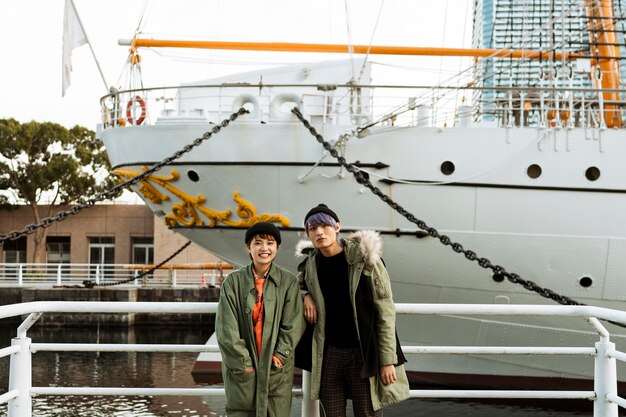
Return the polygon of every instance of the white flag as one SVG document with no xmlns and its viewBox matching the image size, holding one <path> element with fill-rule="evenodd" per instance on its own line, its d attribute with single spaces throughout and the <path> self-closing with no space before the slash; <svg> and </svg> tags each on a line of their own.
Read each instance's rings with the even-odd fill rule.
<svg viewBox="0 0 626 417">
<path fill-rule="evenodd" d="M 85 44 L 88 43 L 87 37 L 79 20 L 77 13 L 71 0 L 66 0 L 65 5 L 63 32 L 62 76 L 62 96 L 64 96 L 66 89 L 71 85 L 70 78 L 72 69 L 71 56 L 73 49 Z"/>
</svg>

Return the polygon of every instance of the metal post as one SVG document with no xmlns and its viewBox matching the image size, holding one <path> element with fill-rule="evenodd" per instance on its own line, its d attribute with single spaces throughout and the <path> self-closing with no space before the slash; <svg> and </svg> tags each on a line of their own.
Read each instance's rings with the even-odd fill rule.
<svg viewBox="0 0 626 417">
<path fill-rule="evenodd" d="M 606 396 L 609 394 L 617 395 L 617 381 L 616 360 L 607 356 L 606 351 L 615 349 L 615 344 L 608 341 L 607 337 L 603 339 L 595 344 L 596 350 L 594 377 L 594 389 L 596 396 L 594 403 L 594 417 L 618 417 L 618 405 L 609 401 Z"/>
<path fill-rule="evenodd" d="M 96 284 L 99 285 L 100 283 L 100 264 L 97 264 L 96 267 L 96 272 L 95 276 Z"/>
<path fill-rule="evenodd" d="M 23 266 L 21 263 L 18 268 L 18 286 L 21 287 L 23 286 Z"/>
<path fill-rule="evenodd" d="M 177 270 L 173 269 L 170 269 L 172 283 L 172 287 L 177 287 Z"/>
<path fill-rule="evenodd" d="M 302 373 L 302 412 L 301 417 L 320 417 L 319 410 L 319 400 L 311 400 L 311 373 L 303 370 Z"/>
<path fill-rule="evenodd" d="M 57 286 L 61 286 L 62 284 L 62 264 L 59 264 L 57 270 Z"/>
<path fill-rule="evenodd" d="M 8 417 L 32 417 L 32 400 L 30 392 L 32 385 L 31 351 L 30 353 L 31 338 L 25 337 L 12 339 L 12 345 L 20 345 L 20 351 L 12 354 L 10 361 L 9 391 L 16 390 L 19 392 L 18 396 L 8 401 Z"/>
</svg>

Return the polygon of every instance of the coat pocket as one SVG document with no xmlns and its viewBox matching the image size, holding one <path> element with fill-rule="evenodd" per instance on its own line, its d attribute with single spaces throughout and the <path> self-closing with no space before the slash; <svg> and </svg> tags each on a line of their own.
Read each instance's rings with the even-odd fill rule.
<svg viewBox="0 0 626 417">
<path fill-rule="evenodd" d="M 291 392 L 293 384 L 294 372 L 293 361 L 289 360 L 283 367 L 275 367 L 273 363 L 270 370 L 269 383 L 269 396 L 278 396 L 291 397 Z"/>
<path fill-rule="evenodd" d="M 227 372 L 227 378 L 224 379 L 224 385 L 226 396 L 226 404 L 227 408 L 235 410 L 254 410 L 256 401 L 256 371 L 250 372 L 236 371 L 228 369 Z"/>
</svg>

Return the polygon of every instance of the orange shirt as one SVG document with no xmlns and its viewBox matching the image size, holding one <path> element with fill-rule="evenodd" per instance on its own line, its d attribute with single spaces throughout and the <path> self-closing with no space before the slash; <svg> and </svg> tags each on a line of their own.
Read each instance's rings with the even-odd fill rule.
<svg viewBox="0 0 626 417">
<path fill-rule="evenodd" d="M 263 293 L 264 285 L 266 281 L 265 277 L 261 278 L 254 278 L 254 285 L 257 291 L 257 295 L 254 307 L 252 316 L 257 350 L 257 354 L 260 359 L 262 343 L 263 324 L 264 322 L 264 308 Z"/>
</svg>

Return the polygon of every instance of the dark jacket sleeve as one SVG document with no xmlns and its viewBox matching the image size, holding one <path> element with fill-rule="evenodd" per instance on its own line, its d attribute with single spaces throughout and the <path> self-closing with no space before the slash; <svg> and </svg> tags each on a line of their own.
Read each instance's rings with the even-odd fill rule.
<svg viewBox="0 0 626 417">
<path fill-rule="evenodd" d="M 314 325 L 313 325 L 305 321 L 306 327 L 302 336 L 296 348 L 295 355 L 295 365 L 296 367 L 310 372 L 312 368 L 312 349 Z M 309 292 L 305 279 L 305 273 L 306 263 L 308 258 L 307 258 L 301 262 L 298 267 L 298 279 L 300 287 L 300 293 L 302 297 Z"/>
</svg>

